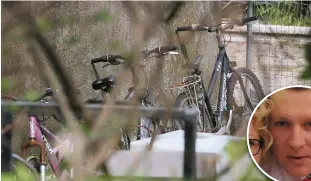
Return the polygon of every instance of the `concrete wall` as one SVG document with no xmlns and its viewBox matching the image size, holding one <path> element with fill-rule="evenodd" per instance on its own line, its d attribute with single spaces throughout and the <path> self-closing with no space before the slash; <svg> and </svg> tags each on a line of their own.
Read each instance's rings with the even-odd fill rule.
<svg viewBox="0 0 311 181">
<path fill-rule="evenodd" d="M 90 19 L 94 18 L 94 14 L 98 11 L 105 9 L 111 13 L 113 20 L 106 22 L 101 22 L 91 25 L 78 24 L 78 25 L 58 30 L 56 34 L 57 39 L 56 48 L 63 60 L 66 68 L 74 78 L 76 87 L 81 90 L 83 97 L 101 96 L 94 92 L 90 85 L 94 79 L 94 75 L 89 61 L 92 56 L 97 56 L 109 53 L 120 53 L 112 49 L 110 45 L 112 41 L 119 40 L 123 44 L 125 49 L 130 49 L 134 44 L 134 37 L 136 32 L 133 31 L 133 25 L 126 11 L 120 2 L 68 2 L 59 7 L 57 11 L 60 16 L 67 15 L 75 15 L 81 17 L 81 19 Z M 179 15 L 171 24 L 158 26 L 154 35 L 145 43 L 146 48 L 150 49 L 164 44 L 167 39 L 175 39 L 174 29 L 175 27 L 199 22 L 201 16 L 209 12 L 209 8 L 210 2 L 188 2 Z M 206 33 L 201 33 L 195 35 L 188 45 L 190 57 L 194 58 L 198 52 L 203 53 L 205 56 L 203 67 L 208 65 L 208 59 L 216 55 L 216 48 L 215 39 Z M 185 73 L 181 66 L 184 61 L 181 55 L 174 58 L 170 56 L 165 58 L 165 70 L 163 73 L 164 81 L 166 85 L 170 82 L 180 81 L 180 79 Z M 72 35 L 80 37 L 79 43 L 69 48 L 64 45 L 63 40 Z M 113 67 L 101 72 L 103 76 L 113 73 L 117 73 L 121 68 Z M 152 72 L 156 59 L 150 59 L 146 68 L 147 72 Z M 132 85 L 130 72 L 126 78 L 128 79 L 126 87 Z M 121 93 L 121 99 L 127 91 Z M 165 7 L 165 1 L 161 4 Z M 142 10 L 137 7 L 137 11 Z"/>
<path fill-rule="evenodd" d="M 73 79 L 75 87 L 80 90 L 82 95 L 85 99 L 89 98 L 100 97 L 99 92 L 92 91 L 91 84 L 94 79 L 94 75 L 89 61 L 92 56 L 97 56 L 108 53 L 115 53 L 109 45 L 114 40 L 119 40 L 127 50 L 134 45 L 134 36 L 133 25 L 128 15 L 121 2 L 58 2 L 54 4 L 54 8 L 48 12 L 39 12 L 40 8 L 47 5 L 47 3 L 41 2 L 31 2 L 30 4 L 33 8 L 33 13 L 36 15 L 44 13 L 47 16 L 59 18 L 60 17 L 73 16 L 79 20 L 77 24 L 72 25 L 57 29 L 47 34 L 62 60 L 67 72 Z M 11 39 L 6 39 L 2 38 L 2 45 L 6 45 L 8 51 L 9 49 L 15 56 L 2 56 L 2 76 L 7 76 L 16 83 L 10 94 L 21 97 L 30 89 L 42 92 L 47 85 L 39 75 L 35 66 L 27 52 L 27 47 L 23 41 L 12 43 Z M 212 14 L 216 9 L 215 2 L 186 2 L 186 6 L 178 13 L 178 17 L 168 25 L 161 24 L 156 30 L 154 34 L 145 45 L 148 49 L 163 45 L 168 38 L 175 40 L 174 28 L 178 26 L 183 26 L 195 23 L 199 23 L 203 16 L 208 15 L 205 21 L 211 23 L 215 19 Z M 204 55 L 202 65 L 202 70 L 204 70 L 205 82 L 209 81 L 210 70 L 214 63 L 217 52 L 216 38 L 212 35 L 204 32 L 202 33 L 196 33 L 193 38 L 189 39 L 187 46 L 191 60 L 199 53 Z M 180 82 L 182 77 L 188 73 L 180 66 L 186 61 L 180 56 L 168 57 L 160 61 L 165 61 L 165 67 L 162 77 L 164 77 L 164 86 L 177 81 Z M 94 14 L 103 9 L 108 10 L 112 17 L 112 21 L 104 22 L 91 23 L 94 18 Z M 26 138 L 28 130 L 26 116 L 25 120 L 18 125 L 16 133 L 16 145 L 20 144 L 20 137 Z M 120 99 L 123 97 L 131 83 L 131 74 L 123 78 L 127 80 L 123 90 L 120 94 Z M 103 76 L 112 73 L 119 73 L 120 69 L 115 67 L 100 72 Z M 78 43 L 70 46 L 66 45 L 66 41 L 73 36 L 78 37 Z M 154 60 L 151 59 L 147 69 L 148 74 L 154 70 Z M 54 126 L 54 123 L 46 123 L 55 129 L 59 129 L 59 125 Z M 168 2 L 157 2 L 162 4 L 162 6 L 166 6 Z M 17 34 L 21 33 L 22 29 L 16 28 Z M 2 19 L 11 15 L 3 14 Z M 9 17 L 6 21 L 12 21 Z M 154 90 L 153 95 L 158 94 Z M 152 99 L 157 99 L 155 95 Z M 142 12 L 142 17 L 144 16 L 144 12 Z"/>
</svg>

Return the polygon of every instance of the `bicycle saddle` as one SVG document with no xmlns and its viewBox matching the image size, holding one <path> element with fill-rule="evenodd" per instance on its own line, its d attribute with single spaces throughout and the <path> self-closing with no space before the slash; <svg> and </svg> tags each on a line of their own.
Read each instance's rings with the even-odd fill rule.
<svg viewBox="0 0 311 181">
<path fill-rule="evenodd" d="M 104 78 L 95 80 L 92 84 L 92 88 L 95 90 L 103 89 L 106 92 L 110 92 L 111 88 L 116 84 L 116 77 L 114 75 L 110 75 Z"/>
<path fill-rule="evenodd" d="M 202 58 L 203 56 L 204 55 L 201 55 L 197 56 L 195 60 L 189 63 L 184 64 L 183 66 L 184 68 L 193 69 L 198 69 Z"/>
</svg>

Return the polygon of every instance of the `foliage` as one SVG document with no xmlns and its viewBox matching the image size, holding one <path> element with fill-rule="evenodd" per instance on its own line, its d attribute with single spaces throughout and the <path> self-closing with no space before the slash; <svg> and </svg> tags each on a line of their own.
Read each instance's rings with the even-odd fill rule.
<svg viewBox="0 0 311 181">
<path fill-rule="evenodd" d="M 230 157 L 230 160 L 233 162 L 235 162 L 242 158 L 247 152 L 247 146 L 246 142 L 236 141 L 232 141 L 226 146 L 226 150 Z"/>
<path fill-rule="evenodd" d="M 311 42 L 307 42 L 309 43 L 306 43 L 304 49 L 305 47 L 305 52 L 306 66 L 302 74 L 301 73 L 301 78 L 304 79 L 311 79 Z M 310 33 L 311 35 L 311 32 Z"/>
<path fill-rule="evenodd" d="M 54 28 L 55 24 L 54 23 L 51 19 L 41 17 L 40 16 L 37 20 L 36 28 L 40 31 L 42 32 L 46 32 L 50 31 Z"/>
<path fill-rule="evenodd" d="M 32 90 L 30 90 L 26 92 L 24 98 L 25 96 L 25 100 L 28 100 L 33 101 L 39 98 L 40 97 L 40 93 L 36 91 Z"/>
<path fill-rule="evenodd" d="M 6 93 L 13 88 L 14 84 L 14 82 L 7 77 L 1 77 L 1 91 L 2 93 Z"/>
<path fill-rule="evenodd" d="M 112 17 L 109 12 L 105 9 L 98 11 L 95 15 L 95 21 L 108 21 L 112 20 Z"/>
<path fill-rule="evenodd" d="M 292 1 L 283 1 L 285 2 L 269 3 L 255 2 L 254 14 L 258 16 L 263 21 L 270 24 L 277 25 L 299 26 L 311 26 L 311 21 L 309 9 L 306 7 L 303 8 L 304 12 L 302 15 L 302 10 L 297 4 L 299 3 Z"/>
<path fill-rule="evenodd" d="M 65 44 L 70 47 L 71 46 L 75 45 L 76 44 L 80 41 L 80 38 L 77 36 L 71 36 L 65 39 Z"/>
<path fill-rule="evenodd" d="M 13 167 L 12 168 L 12 172 L 10 173 L 2 173 L 1 176 L 1 180 L 4 181 L 16 181 L 25 180 L 23 179 L 27 178 L 27 180 L 36 180 L 35 177 L 36 179 L 35 175 L 31 174 L 32 173 L 30 169 L 24 164 L 21 162 L 14 159 L 12 161 L 15 166 Z"/>
</svg>

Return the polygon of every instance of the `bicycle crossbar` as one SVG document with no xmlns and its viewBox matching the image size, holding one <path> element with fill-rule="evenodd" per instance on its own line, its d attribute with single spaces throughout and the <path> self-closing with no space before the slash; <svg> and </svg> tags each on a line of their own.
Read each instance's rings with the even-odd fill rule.
<svg viewBox="0 0 311 181">
<path fill-rule="evenodd" d="M 195 152 L 196 128 L 196 118 L 198 114 L 198 109 L 192 108 L 175 108 L 171 109 L 163 107 L 153 107 L 155 108 L 140 106 L 125 105 L 122 103 L 117 103 L 116 105 L 94 104 L 85 104 L 84 106 L 85 110 L 89 113 L 93 113 L 97 114 L 104 109 L 110 109 L 113 111 L 121 111 L 126 113 L 128 111 L 132 112 L 137 110 L 142 117 L 160 118 L 169 115 L 176 119 L 183 119 L 185 122 L 185 143 L 183 167 L 183 172 L 184 178 L 188 179 L 192 179 L 196 178 L 196 156 Z M 28 114 L 39 114 L 52 115 L 57 113 L 60 108 L 58 104 L 54 102 L 46 103 L 35 102 L 19 101 L 13 102 L 5 101 L 1 101 L 1 108 L 11 108 L 22 109 L 27 108 Z"/>
</svg>

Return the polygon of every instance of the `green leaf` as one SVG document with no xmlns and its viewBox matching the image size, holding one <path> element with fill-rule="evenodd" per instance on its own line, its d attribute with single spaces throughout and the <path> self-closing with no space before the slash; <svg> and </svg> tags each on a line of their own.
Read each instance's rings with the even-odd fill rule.
<svg viewBox="0 0 311 181">
<path fill-rule="evenodd" d="M 80 41 L 80 38 L 77 36 L 70 36 L 69 38 L 65 39 L 65 44 L 68 46 L 73 46 L 74 45 Z"/>
<path fill-rule="evenodd" d="M 14 180 L 14 176 L 10 173 L 1 173 L 1 180 L 4 181 L 10 181 Z"/>
<path fill-rule="evenodd" d="M 2 59 L 6 59 L 7 58 L 11 55 L 12 55 L 12 49 L 11 48 L 2 46 L 1 49 L 2 56 L 1 57 Z"/>
<path fill-rule="evenodd" d="M 24 97 L 26 100 L 32 101 L 38 99 L 40 97 L 40 93 L 36 92 L 38 91 L 31 90 L 29 91 L 27 91 Z"/>
<path fill-rule="evenodd" d="M 95 21 L 108 21 L 112 20 L 112 16 L 111 15 L 107 10 L 104 9 L 99 11 L 95 14 Z"/>
<path fill-rule="evenodd" d="M 237 140 L 233 140 L 229 142 L 225 149 L 226 149 L 226 150 L 229 155 L 232 162 L 235 162 L 244 156 L 248 152 L 247 145 L 244 141 Z"/>
<path fill-rule="evenodd" d="M 86 136 L 90 135 L 91 131 L 91 129 L 89 125 L 85 123 L 80 123 L 80 127 L 82 132 L 86 135 L 88 135 Z"/>
<path fill-rule="evenodd" d="M 63 17 L 57 20 L 57 21 L 59 25 L 64 25 L 62 26 L 67 25 L 73 25 L 76 21 L 77 23 L 77 19 L 73 16 L 65 16 L 67 17 Z"/>
<path fill-rule="evenodd" d="M 12 113 L 16 113 L 20 111 L 22 109 L 20 108 L 15 105 L 11 105 L 8 107 L 8 111 Z M 13 101 L 12 104 L 14 103 Z"/>
<path fill-rule="evenodd" d="M 300 74 L 301 79 L 310 79 L 311 77 L 311 64 L 309 64 L 304 70 L 301 75 Z"/>
<path fill-rule="evenodd" d="M 112 40 L 110 44 L 110 48 L 111 47 L 113 51 L 116 51 L 124 48 L 124 46 L 121 41 L 122 40 Z"/>
<path fill-rule="evenodd" d="M 16 167 L 13 174 L 17 177 L 17 180 L 23 180 L 23 178 L 26 178 L 30 180 L 35 180 L 35 176 L 32 174 L 30 174 L 31 172 L 27 166 L 23 163 L 18 161 L 14 161 L 16 162 L 14 163 Z"/>
<path fill-rule="evenodd" d="M 135 56 L 135 51 L 131 50 L 127 51 L 126 50 L 122 52 L 119 54 L 127 60 L 127 61 L 131 61 L 134 60 Z"/>
<path fill-rule="evenodd" d="M 37 19 L 37 23 L 36 26 L 38 29 L 38 30 L 42 32 L 46 32 L 50 31 L 54 28 L 54 24 L 51 20 L 41 17 Z"/>
<path fill-rule="evenodd" d="M 307 42 L 309 43 L 305 44 L 304 49 L 305 47 L 305 55 L 306 61 L 310 63 L 311 65 L 311 42 Z M 310 34 L 311 36 L 311 31 Z"/>
<path fill-rule="evenodd" d="M 10 91 L 10 89 L 11 91 L 14 85 L 14 82 L 7 77 L 2 77 L 1 80 L 1 91 L 2 93 L 6 93 Z"/>
<path fill-rule="evenodd" d="M 304 46 L 305 50 L 305 57 L 307 64 L 307 65 L 302 73 L 300 77 L 303 79 L 310 79 L 311 77 L 311 44 L 310 42 L 308 43 Z"/>
</svg>

